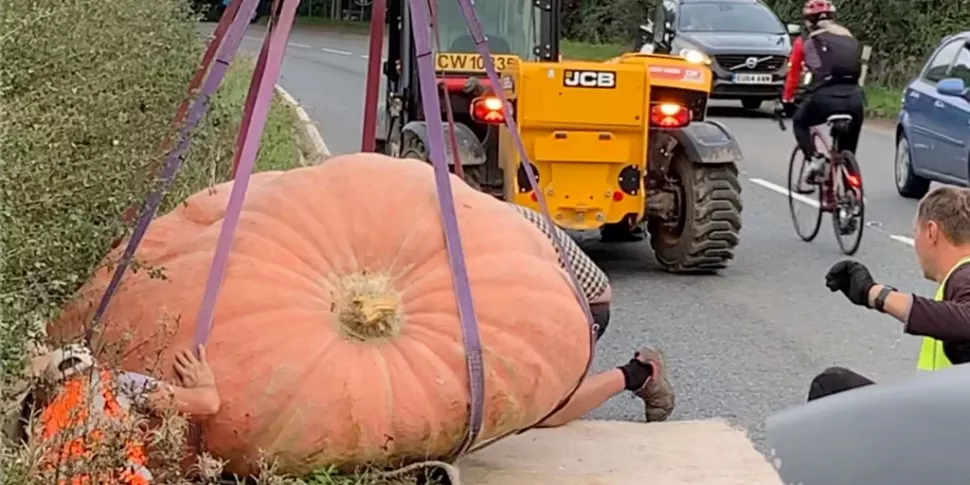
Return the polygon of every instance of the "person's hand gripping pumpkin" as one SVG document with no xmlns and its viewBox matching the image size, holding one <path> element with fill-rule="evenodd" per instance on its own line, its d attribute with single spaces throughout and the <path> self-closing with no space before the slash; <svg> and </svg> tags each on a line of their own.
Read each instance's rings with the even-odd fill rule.
<svg viewBox="0 0 970 485">
<path fill-rule="evenodd" d="M 211 369 L 208 363 L 205 346 L 201 344 L 198 349 L 199 357 L 197 358 L 190 349 L 183 349 L 176 353 L 175 360 L 173 365 L 182 386 L 187 388 L 210 387 L 215 388 L 215 379 Z"/>
<path fill-rule="evenodd" d="M 215 382 L 215 378 L 208 362 L 205 347 L 201 344 L 198 348 L 198 359 L 190 349 L 184 349 L 177 352 L 173 365 L 180 386 L 166 385 L 166 389 L 171 397 L 177 410 L 199 418 L 210 416 L 218 412 L 221 405 L 221 400 Z"/>
</svg>

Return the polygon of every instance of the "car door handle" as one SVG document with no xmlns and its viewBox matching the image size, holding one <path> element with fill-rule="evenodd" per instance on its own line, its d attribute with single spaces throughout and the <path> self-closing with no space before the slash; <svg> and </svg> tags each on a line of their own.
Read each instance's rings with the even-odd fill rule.
<svg viewBox="0 0 970 485">
<path fill-rule="evenodd" d="M 945 105 L 942 101 L 938 100 L 934 102 L 934 106 L 941 109 L 945 107 Z"/>
</svg>

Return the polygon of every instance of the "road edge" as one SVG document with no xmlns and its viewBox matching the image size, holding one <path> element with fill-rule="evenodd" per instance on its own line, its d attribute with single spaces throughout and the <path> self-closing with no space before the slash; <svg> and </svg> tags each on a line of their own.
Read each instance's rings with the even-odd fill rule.
<svg viewBox="0 0 970 485">
<path fill-rule="evenodd" d="M 285 103 L 295 110 L 298 121 L 297 133 L 301 140 L 301 144 L 310 148 L 311 152 L 308 157 L 301 152 L 301 165 L 307 166 L 311 163 L 320 163 L 324 161 L 332 155 L 315 123 L 311 119 L 305 110 L 300 106 L 298 101 L 281 86 L 281 85 L 276 84 L 275 89 Z"/>
</svg>

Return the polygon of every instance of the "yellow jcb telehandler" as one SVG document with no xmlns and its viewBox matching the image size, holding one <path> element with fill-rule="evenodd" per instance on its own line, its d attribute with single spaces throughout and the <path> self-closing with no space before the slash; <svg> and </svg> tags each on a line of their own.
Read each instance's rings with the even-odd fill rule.
<svg viewBox="0 0 970 485">
<path fill-rule="evenodd" d="M 661 268 L 671 272 L 714 272 L 728 265 L 739 242 L 742 206 L 737 166 L 741 154 L 738 144 L 722 124 L 705 119 L 711 80 L 710 68 L 679 57 L 633 53 L 603 62 L 562 61 L 559 50 L 559 0 L 494 0 L 476 5 L 503 86 L 490 86 L 457 2 L 439 2 L 436 10 L 441 47 L 435 59 L 440 92 L 449 97 L 455 123 L 452 131 L 458 146 L 457 157 L 445 143 L 450 165 L 458 159 L 466 180 L 479 189 L 516 204 L 538 209 L 536 190 L 544 191 L 553 221 L 567 230 L 600 230 L 604 241 L 641 240 L 646 232 Z M 393 156 L 427 159 L 427 114 L 422 112 L 406 2 L 390 0 L 388 10 L 389 23 L 388 58 L 384 66 L 387 87 L 377 119 L 377 149 Z M 505 116 L 514 116 L 539 186 L 530 185 L 514 142 L 504 124 Z M 513 107 L 506 113 L 495 89 L 502 89 Z M 445 113 L 435 113 L 431 118 L 445 121 Z"/>
</svg>

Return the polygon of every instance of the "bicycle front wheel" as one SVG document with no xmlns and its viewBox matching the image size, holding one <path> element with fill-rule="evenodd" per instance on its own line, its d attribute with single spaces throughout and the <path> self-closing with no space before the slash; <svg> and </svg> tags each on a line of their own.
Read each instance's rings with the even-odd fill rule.
<svg viewBox="0 0 970 485">
<path fill-rule="evenodd" d="M 842 151 L 842 161 L 836 169 L 837 179 L 835 186 L 836 207 L 832 214 L 833 226 L 838 244 L 842 252 L 847 255 L 854 255 L 860 247 L 865 221 L 865 205 L 863 187 L 860 168 L 853 154 L 847 151 Z"/>
<path fill-rule="evenodd" d="M 821 200 L 821 186 L 802 184 L 802 175 L 806 167 L 807 161 L 800 149 L 796 146 L 793 150 L 790 159 L 788 170 L 788 182 L 787 187 L 790 212 L 796 232 L 803 241 L 810 242 L 816 237 L 819 231 L 822 217 Z"/>
</svg>

